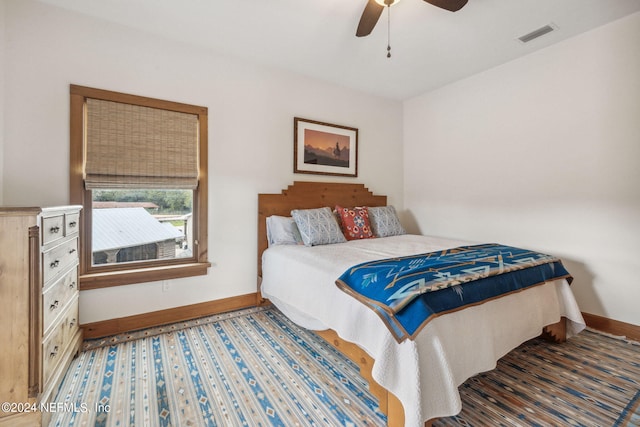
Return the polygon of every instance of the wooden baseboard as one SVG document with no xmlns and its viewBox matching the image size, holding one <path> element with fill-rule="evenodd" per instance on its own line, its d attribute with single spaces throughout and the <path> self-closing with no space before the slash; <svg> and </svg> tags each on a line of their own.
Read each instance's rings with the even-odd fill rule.
<svg viewBox="0 0 640 427">
<path fill-rule="evenodd" d="M 156 326 L 194 319 L 200 317 L 217 314 L 249 307 L 255 306 L 257 297 L 256 293 L 252 293 L 243 295 L 179 307 L 136 315 L 84 324 L 79 325 L 83 329 L 84 339 L 93 339 Z"/>
<path fill-rule="evenodd" d="M 588 327 L 607 333 L 620 336 L 625 336 L 629 339 L 637 341 L 640 341 L 640 326 L 615 320 L 592 314 L 583 312 L 582 314 Z"/>
</svg>

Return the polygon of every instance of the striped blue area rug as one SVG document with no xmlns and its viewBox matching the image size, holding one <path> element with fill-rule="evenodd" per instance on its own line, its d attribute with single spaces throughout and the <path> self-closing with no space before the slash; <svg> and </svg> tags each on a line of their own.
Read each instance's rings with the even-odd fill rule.
<svg viewBox="0 0 640 427">
<path fill-rule="evenodd" d="M 633 399 L 625 409 L 621 415 L 616 423 L 616 426 L 640 426 L 640 389 Z"/>
<path fill-rule="evenodd" d="M 562 344 L 554 344 L 538 339 L 528 341 L 499 360 L 496 369 L 472 377 L 459 388 L 463 404 L 462 410 L 457 416 L 440 419 L 434 426 L 574 426 L 597 427 L 611 426 L 618 427 L 640 426 L 637 412 L 640 387 L 640 343 L 610 337 L 593 331 L 586 330 Z"/>
<path fill-rule="evenodd" d="M 104 346 L 83 351 L 69 369 L 56 399 L 70 409 L 54 414 L 49 426 L 312 426 L 360 426 L 385 425 L 386 417 L 378 411 L 377 402 L 368 391 L 367 384 L 359 374 L 358 367 L 315 335 L 296 326 L 274 309 L 258 308 L 209 318 L 197 325 L 175 330 L 131 340 L 120 337 L 114 345 L 110 339 L 101 341 Z"/>
<path fill-rule="evenodd" d="M 293 324 L 274 308 L 264 306 L 86 342 L 82 353 L 72 363 L 56 397 L 56 403 L 61 410 L 53 414 L 50 426 L 317 426 L 384 426 L 386 421 L 354 364 L 313 333 Z M 584 331 L 564 344 L 553 344 L 537 339 L 526 342 L 500 360 L 495 370 L 475 376 L 459 387 L 464 407 L 458 415 L 437 420 L 433 426 L 640 426 L 640 344 L 613 338 L 589 331 Z"/>
</svg>

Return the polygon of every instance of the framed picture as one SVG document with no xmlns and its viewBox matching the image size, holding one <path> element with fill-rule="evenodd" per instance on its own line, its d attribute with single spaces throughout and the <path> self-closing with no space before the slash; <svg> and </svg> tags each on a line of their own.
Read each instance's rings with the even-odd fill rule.
<svg viewBox="0 0 640 427">
<path fill-rule="evenodd" d="M 357 177 L 357 153 L 358 129 L 354 128 L 304 119 L 295 117 L 294 122 L 294 173 L 301 173 Z"/>
</svg>

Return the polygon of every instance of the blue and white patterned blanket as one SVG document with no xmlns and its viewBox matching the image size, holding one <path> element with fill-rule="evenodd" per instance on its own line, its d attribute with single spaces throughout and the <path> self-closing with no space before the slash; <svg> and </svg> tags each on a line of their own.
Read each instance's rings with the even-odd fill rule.
<svg viewBox="0 0 640 427">
<path fill-rule="evenodd" d="M 435 252 L 368 262 L 353 266 L 340 276 L 336 283 L 340 288 L 374 310 L 386 324 L 398 342 L 411 339 L 434 317 L 549 281 L 559 279 L 573 280 L 558 258 L 529 250 L 491 243 L 459 247 Z"/>
</svg>

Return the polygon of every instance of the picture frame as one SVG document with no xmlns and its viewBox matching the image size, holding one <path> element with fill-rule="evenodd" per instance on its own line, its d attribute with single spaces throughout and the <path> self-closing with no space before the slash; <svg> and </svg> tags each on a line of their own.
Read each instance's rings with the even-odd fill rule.
<svg viewBox="0 0 640 427">
<path fill-rule="evenodd" d="M 299 173 L 353 177 L 357 177 L 358 167 L 357 161 L 358 137 L 358 129 L 356 128 L 294 117 L 294 173 Z"/>
</svg>

